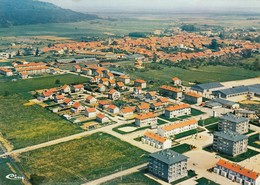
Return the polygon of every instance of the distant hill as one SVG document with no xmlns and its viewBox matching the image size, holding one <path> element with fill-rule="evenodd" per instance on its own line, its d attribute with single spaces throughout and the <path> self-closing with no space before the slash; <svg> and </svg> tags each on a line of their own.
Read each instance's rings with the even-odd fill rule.
<svg viewBox="0 0 260 185">
<path fill-rule="evenodd" d="M 35 24 L 56 23 L 75 22 L 80 21 L 97 19 L 98 17 L 95 15 L 85 14 L 66 9 L 61 8 L 55 5 L 50 3 L 33 0 L 0 0 L 0 27 L 6 27 L 12 25 L 20 25 Z"/>
</svg>

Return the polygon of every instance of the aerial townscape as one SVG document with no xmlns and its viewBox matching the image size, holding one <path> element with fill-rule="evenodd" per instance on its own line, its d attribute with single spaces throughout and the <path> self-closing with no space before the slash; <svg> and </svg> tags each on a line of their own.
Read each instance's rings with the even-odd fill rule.
<svg viewBox="0 0 260 185">
<path fill-rule="evenodd" d="M 220 0 L 216 2 L 208 0 L 163 0 L 159 1 L 133 0 L 90 1 L 56 0 L 0 0 L 0 167 L 0 185 L 171 185 L 260 185 L 260 2 L 256 0 L 247 1 L 241 0 L 228 1 Z"/>
</svg>

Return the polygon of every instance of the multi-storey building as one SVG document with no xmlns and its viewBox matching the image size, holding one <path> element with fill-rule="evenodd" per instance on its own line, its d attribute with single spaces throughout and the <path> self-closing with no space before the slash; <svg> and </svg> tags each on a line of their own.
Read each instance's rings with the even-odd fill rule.
<svg viewBox="0 0 260 185">
<path fill-rule="evenodd" d="M 188 157 L 185 156 L 181 154 L 177 153 L 172 150 L 168 149 L 164 149 L 166 150 L 161 150 L 161 151 L 150 154 L 149 159 L 149 171 L 156 176 L 170 183 L 179 179 L 187 176 L 188 175 L 187 164 Z"/>
<path fill-rule="evenodd" d="M 260 185 L 260 174 L 256 172 L 245 168 L 237 164 L 234 164 L 225 160 L 221 159 L 216 163 L 216 165 L 214 168 L 214 172 L 220 175 L 228 178 L 231 180 L 236 182 L 240 184 L 247 185 Z"/>
<path fill-rule="evenodd" d="M 180 104 L 178 105 L 170 106 L 165 109 L 165 115 L 167 118 L 171 118 L 187 115 L 191 114 L 191 108 L 189 104 Z"/>
<path fill-rule="evenodd" d="M 202 96 L 200 94 L 192 92 L 186 92 L 184 98 L 185 96 L 185 100 L 188 102 L 198 104 L 202 103 Z"/>
<path fill-rule="evenodd" d="M 231 130 L 231 131 L 240 133 L 241 134 L 247 133 L 248 132 L 249 120 L 249 119 L 243 117 L 239 117 L 235 115 L 231 114 L 226 114 L 220 117 L 220 121 L 218 123 L 218 130 L 223 131 Z"/>
<path fill-rule="evenodd" d="M 135 125 L 142 127 L 145 126 L 153 126 L 157 125 L 157 115 L 151 112 L 147 112 L 149 113 L 145 113 L 137 115 L 135 119 Z"/>
<path fill-rule="evenodd" d="M 171 148 L 172 142 L 171 140 L 154 133 L 150 132 L 147 131 L 144 135 L 142 139 L 142 142 L 146 144 L 148 144 L 156 148 L 160 149 L 164 149 Z"/>
<path fill-rule="evenodd" d="M 198 126 L 198 121 L 195 119 L 190 119 L 192 120 L 187 120 L 171 123 L 171 124 L 160 127 L 157 130 L 158 134 L 164 137 L 169 137 L 176 134 L 191 130 L 196 129 Z"/>
<path fill-rule="evenodd" d="M 222 153 L 227 154 L 231 156 L 236 156 L 243 153 L 247 152 L 248 138 L 247 136 L 240 134 L 236 132 L 228 131 L 223 131 L 221 132 L 215 132 L 214 135 L 213 144 L 213 148 L 214 150 Z"/>
<path fill-rule="evenodd" d="M 182 98 L 182 92 L 181 90 L 170 86 L 164 85 L 160 87 L 160 93 L 164 96 L 170 97 L 171 98 L 178 99 Z"/>
</svg>

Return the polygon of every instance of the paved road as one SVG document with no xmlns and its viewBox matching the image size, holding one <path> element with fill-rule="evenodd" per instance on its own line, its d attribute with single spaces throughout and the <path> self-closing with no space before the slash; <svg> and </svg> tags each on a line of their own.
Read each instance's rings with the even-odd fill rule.
<svg viewBox="0 0 260 185">
<path fill-rule="evenodd" d="M 96 180 L 85 183 L 82 185 L 97 185 L 103 183 L 112 179 L 114 179 L 120 177 L 137 172 L 142 169 L 145 169 L 148 163 L 144 163 L 146 164 L 139 165 L 129 169 L 118 172 L 101 178 Z"/>
</svg>

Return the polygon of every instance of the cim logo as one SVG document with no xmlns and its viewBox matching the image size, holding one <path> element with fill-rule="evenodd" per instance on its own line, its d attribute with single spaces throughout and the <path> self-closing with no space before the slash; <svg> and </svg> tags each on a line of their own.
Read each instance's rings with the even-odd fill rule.
<svg viewBox="0 0 260 185">
<path fill-rule="evenodd" d="M 15 174 L 10 174 L 6 176 L 7 179 L 12 180 L 23 180 L 23 177 L 21 177 Z"/>
</svg>

